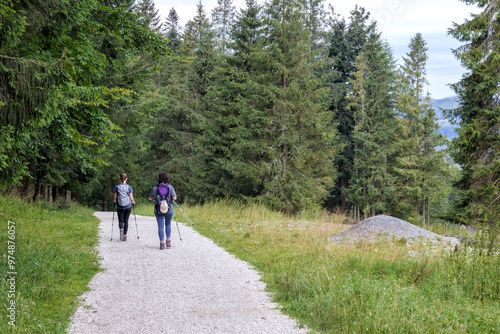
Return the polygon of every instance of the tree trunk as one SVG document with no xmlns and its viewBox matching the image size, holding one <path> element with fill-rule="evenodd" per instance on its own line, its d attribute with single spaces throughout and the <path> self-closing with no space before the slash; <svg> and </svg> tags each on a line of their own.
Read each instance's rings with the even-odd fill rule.
<svg viewBox="0 0 500 334">
<path fill-rule="evenodd" d="M 53 197 L 53 199 L 54 203 L 58 203 L 59 199 L 59 186 L 56 186 L 54 190 Z"/>
<path fill-rule="evenodd" d="M 428 216 L 427 223 L 428 224 L 430 225 L 430 211 L 431 203 L 430 198 L 428 198 L 427 213 Z"/>
<path fill-rule="evenodd" d="M 422 210 L 423 222 L 423 226 L 425 226 L 426 222 L 426 212 L 425 197 L 423 197 L 422 206 Z"/>
<path fill-rule="evenodd" d="M 69 208 L 71 204 L 71 191 L 69 190 L 67 190 L 66 195 L 66 204 Z"/>
<path fill-rule="evenodd" d="M 106 194 L 106 186 L 104 182 L 103 185 L 103 200 L 102 205 L 103 211 L 107 211 L 108 209 Z"/>
</svg>

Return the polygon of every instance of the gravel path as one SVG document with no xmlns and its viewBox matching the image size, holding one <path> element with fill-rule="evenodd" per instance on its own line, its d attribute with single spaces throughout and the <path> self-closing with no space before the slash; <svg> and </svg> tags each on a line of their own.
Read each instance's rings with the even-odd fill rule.
<svg viewBox="0 0 500 334">
<path fill-rule="evenodd" d="M 97 274 L 89 284 L 90 291 L 81 296 L 82 302 L 72 319 L 67 333 L 198 333 L 307 333 L 307 329 L 300 329 L 295 321 L 282 314 L 265 291 L 265 285 L 257 274 L 247 263 L 237 259 L 189 227 L 179 223 L 182 243 L 174 221 L 172 225 L 172 249 L 159 250 L 156 219 L 152 217 L 136 216 L 140 240 L 136 236 L 136 227 L 133 214 L 129 221 L 128 242 L 119 241 L 116 214 L 113 241 L 110 241 L 112 216 L 111 212 L 97 212 L 96 216 L 101 220 L 99 233 L 100 239 L 98 249 L 104 271 Z"/>
</svg>

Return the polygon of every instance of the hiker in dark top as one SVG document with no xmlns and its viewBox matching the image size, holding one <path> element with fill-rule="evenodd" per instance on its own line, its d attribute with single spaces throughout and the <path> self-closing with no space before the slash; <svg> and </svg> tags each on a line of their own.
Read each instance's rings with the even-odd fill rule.
<svg viewBox="0 0 500 334">
<path fill-rule="evenodd" d="M 114 191 L 114 202 L 117 207 L 117 211 L 118 215 L 120 232 L 120 240 L 125 241 L 127 240 L 128 223 L 131 210 L 133 203 L 135 206 L 135 201 L 133 197 L 133 190 L 131 186 L 126 183 L 128 179 L 126 173 L 121 173 L 120 176 L 121 183 L 115 186 Z"/>
<path fill-rule="evenodd" d="M 171 221 L 173 213 L 172 201 L 177 199 L 176 193 L 170 182 L 169 175 L 165 172 L 160 172 L 158 178 L 158 184 L 153 187 L 148 197 L 149 200 L 155 200 L 154 212 L 155 214 L 158 226 L 158 233 L 160 241 L 160 249 L 163 250 L 171 247 L 170 237 L 171 233 Z M 165 239 L 165 233 L 166 235 L 166 242 Z"/>
</svg>

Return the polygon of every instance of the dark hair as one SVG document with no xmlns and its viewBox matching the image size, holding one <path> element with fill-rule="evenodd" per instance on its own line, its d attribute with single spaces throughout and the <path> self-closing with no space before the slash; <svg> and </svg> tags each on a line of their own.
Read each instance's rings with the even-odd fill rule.
<svg viewBox="0 0 500 334">
<path fill-rule="evenodd" d="M 123 182 L 126 178 L 127 180 L 127 174 L 123 173 L 120 174 L 120 180 Z"/>
<path fill-rule="evenodd" d="M 158 183 L 170 183 L 170 179 L 167 173 L 165 172 L 160 172 L 158 176 Z"/>
</svg>

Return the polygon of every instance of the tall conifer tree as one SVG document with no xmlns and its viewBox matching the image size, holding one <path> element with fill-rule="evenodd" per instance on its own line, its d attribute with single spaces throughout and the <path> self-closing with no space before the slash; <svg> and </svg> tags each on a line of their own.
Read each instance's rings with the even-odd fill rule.
<svg viewBox="0 0 500 334">
<path fill-rule="evenodd" d="M 369 15 L 364 8 L 356 6 L 352 12 L 348 23 L 343 19 L 331 19 L 329 38 L 329 48 L 328 57 L 332 63 L 333 73 L 327 73 L 329 80 L 326 84 L 330 89 L 331 104 L 330 109 L 334 116 L 334 121 L 338 126 L 339 142 L 335 145 L 342 150 L 336 157 L 335 166 L 337 172 L 336 185 L 331 191 L 328 206 L 332 208 L 338 206 L 344 210 L 348 210 L 347 196 L 346 192 L 349 187 L 353 169 L 354 149 L 352 137 L 352 133 L 354 126 L 353 109 L 346 108 L 349 103 L 347 96 L 350 89 L 350 81 L 355 70 L 355 61 L 365 44 L 373 26 L 368 23 Z"/>
<path fill-rule="evenodd" d="M 153 0 L 138 0 L 133 9 L 136 14 L 140 17 L 140 24 L 144 27 L 142 28 L 148 29 L 155 32 L 159 32 L 162 27 L 161 19 L 159 15 L 159 10 L 157 9 Z"/>
<path fill-rule="evenodd" d="M 475 5 L 483 11 L 479 14 L 474 16 L 462 24 L 455 24 L 449 32 L 464 45 L 454 51 L 456 56 L 467 70 L 461 81 L 451 86 L 460 97 L 459 107 L 449 113 L 450 118 L 460 126 L 458 130 L 458 138 L 454 139 L 451 146 L 452 157 L 462 168 L 462 176 L 457 186 L 461 193 L 461 200 L 458 211 L 464 219 L 479 223 L 494 224 L 500 221 L 500 107 L 499 99 L 500 93 L 500 41 L 498 37 L 500 33 L 500 2 L 496 0 L 473 0 L 462 2 Z"/>
<path fill-rule="evenodd" d="M 267 52 L 262 55 L 266 67 L 262 78 L 272 92 L 272 96 L 268 110 L 270 120 L 266 143 L 272 151 L 267 171 L 264 197 L 269 204 L 278 209 L 288 212 L 295 212 L 309 206 L 318 206 L 326 196 L 326 187 L 331 185 L 333 170 L 331 161 L 334 157 L 332 143 L 335 131 L 331 126 L 332 115 L 325 106 L 326 90 L 320 89 L 318 80 L 314 75 L 314 60 L 312 56 L 310 33 L 306 27 L 303 3 L 299 1 L 272 0 L 266 4 Z"/>
<path fill-rule="evenodd" d="M 396 79 L 395 65 L 389 46 L 381 41 L 380 34 L 373 30 L 355 64 L 357 69 L 351 82 L 352 88 L 348 98 L 350 103 L 347 110 L 353 110 L 354 126 L 352 133 L 352 137 L 354 149 L 354 172 L 351 178 L 347 199 L 352 205 L 358 219 L 362 213 L 364 218 L 391 210 L 396 201 L 395 180 L 392 170 L 397 142 L 395 133 L 398 125 L 394 109 L 395 103 Z"/>
<path fill-rule="evenodd" d="M 431 200 L 437 200 L 436 195 L 443 186 L 443 174 L 446 170 L 444 158 L 444 151 L 439 151 L 438 147 L 445 144 L 444 138 L 437 132 L 438 126 L 435 112 L 431 106 L 430 96 L 425 91 L 427 82 L 426 75 L 427 50 L 426 43 L 421 34 L 417 33 L 411 40 L 409 46 L 410 50 L 403 59 L 400 72 L 401 91 L 398 97 L 398 108 L 400 115 L 400 129 L 401 149 L 396 170 L 399 176 L 398 189 L 401 199 L 396 212 L 403 217 L 414 216 L 422 217 L 424 224 L 430 213 L 429 207 Z M 436 188 L 435 193 L 430 189 Z"/>
<path fill-rule="evenodd" d="M 227 45 L 229 41 L 228 39 L 230 35 L 229 33 L 234 19 L 235 8 L 233 5 L 233 0 L 218 0 L 218 6 L 212 10 L 212 23 L 214 28 L 216 32 L 217 39 L 219 43 L 219 48 L 221 49 L 222 53 L 226 52 Z"/>
<path fill-rule="evenodd" d="M 207 164 L 209 151 L 205 150 L 203 144 L 203 134 L 207 126 L 206 114 L 205 97 L 211 83 L 211 74 L 215 65 L 215 35 L 206 14 L 204 7 L 200 2 L 197 6 L 196 14 L 192 20 L 188 21 L 184 30 L 182 42 L 178 50 L 179 55 L 186 57 L 194 57 L 191 62 L 169 62 L 162 74 L 161 81 L 161 93 L 166 99 L 156 113 L 152 120 L 153 126 L 148 136 L 152 141 L 151 150 L 151 168 L 168 170 L 176 184 L 179 192 L 187 195 L 184 199 L 201 202 L 209 198 L 214 192 L 212 174 Z"/>
<path fill-rule="evenodd" d="M 166 37 L 169 41 L 169 46 L 173 51 L 177 52 L 179 48 L 181 43 L 180 32 L 181 27 L 179 22 L 180 18 L 175 9 L 171 8 L 168 15 L 166 19 L 166 23 L 163 25 L 164 33 Z"/>
<path fill-rule="evenodd" d="M 264 171 L 269 160 L 269 150 L 266 146 L 265 130 L 268 126 L 267 104 L 270 97 L 265 91 L 265 86 L 256 81 L 259 76 L 255 74 L 262 69 L 263 33 L 262 8 L 253 0 L 247 0 L 247 8 L 241 11 L 237 16 L 231 31 L 231 53 L 223 57 L 216 67 L 213 74 L 213 81 L 206 97 L 208 125 L 204 133 L 205 149 L 210 152 L 209 167 L 217 186 L 214 191 L 215 196 L 232 197 L 255 197 L 262 194 Z"/>
</svg>

